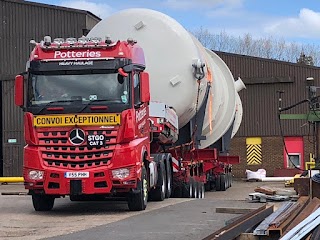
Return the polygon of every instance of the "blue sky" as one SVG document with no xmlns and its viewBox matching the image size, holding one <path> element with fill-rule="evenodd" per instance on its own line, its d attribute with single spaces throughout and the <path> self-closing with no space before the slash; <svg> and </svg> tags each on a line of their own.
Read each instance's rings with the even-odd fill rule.
<svg viewBox="0 0 320 240">
<path fill-rule="evenodd" d="M 305 1 L 299 0 L 157 0 L 54 0 L 32 0 L 38 2 L 88 10 L 102 18 L 104 18 L 113 13 L 126 8 L 139 7 L 149 8 L 163 12 L 174 18 L 189 30 L 193 31 L 201 27 L 209 29 L 213 33 L 225 32 L 231 35 L 240 36 L 249 33 L 255 38 L 267 37 L 271 36 L 279 39 L 283 39 L 290 42 L 299 42 L 320 45 L 320 0 L 309 0 Z"/>
</svg>

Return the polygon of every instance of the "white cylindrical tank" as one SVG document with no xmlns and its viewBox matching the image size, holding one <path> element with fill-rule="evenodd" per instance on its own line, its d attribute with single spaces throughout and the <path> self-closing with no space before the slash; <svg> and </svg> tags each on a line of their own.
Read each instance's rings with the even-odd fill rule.
<svg viewBox="0 0 320 240">
<path fill-rule="evenodd" d="M 206 90 L 207 82 L 211 83 L 210 97 L 207 104 L 205 120 L 203 128 L 203 134 L 208 138 L 200 143 L 202 149 L 212 144 L 220 138 L 231 126 L 235 118 L 236 107 L 237 103 L 237 94 L 233 77 L 229 69 L 223 61 L 213 52 L 204 48 L 198 40 L 187 31 L 176 21 L 170 17 L 162 13 L 147 9 L 128 9 L 117 13 L 101 21 L 89 32 L 88 37 L 104 37 L 109 36 L 114 40 L 124 40 L 131 38 L 138 41 L 138 44 L 143 48 L 146 60 L 146 70 L 150 75 L 150 83 L 151 101 L 159 101 L 173 107 L 176 111 L 179 118 L 179 127 L 181 128 L 193 118 L 196 112 L 196 104 L 198 98 L 198 109 L 203 102 Z M 193 72 L 194 72 L 193 64 L 198 62 L 205 63 L 205 78 L 202 79 L 199 86 Z M 201 90 L 198 96 L 198 86 Z"/>
</svg>

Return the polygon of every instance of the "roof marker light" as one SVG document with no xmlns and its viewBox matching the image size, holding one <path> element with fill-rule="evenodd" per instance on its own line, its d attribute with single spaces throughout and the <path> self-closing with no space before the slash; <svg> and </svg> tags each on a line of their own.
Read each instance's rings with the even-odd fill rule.
<svg viewBox="0 0 320 240">
<path fill-rule="evenodd" d="M 112 43 L 111 37 L 110 36 L 106 36 L 105 39 L 105 43 L 108 44 L 108 45 Z"/>
<path fill-rule="evenodd" d="M 72 38 L 67 38 L 66 41 L 68 44 L 72 45 L 76 43 L 78 41 L 76 40 L 78 39 L 74 38 L 70 37 Z"/>
<path fill-rule="evenodd" d="M 89 42 L 89 38 L 85 37 L 80 37 L 82 38 L 78 38 L 78 43 L 83 44 L 83 45 Z"/>
<path fill-rule="evenodd" d="M 44 39 L 44 45 L 46 46 L 50 46 L 51 44 L 51 37 L 49 36 L 45 36 Z"/>
<path fill-rule="evenodd" d="M 94 37 L 89 40 L 95 44 L 97 44 L 101 42 L 103 40 L 99 37 Z"/>
<path fill-rule="evenodd" d="M 54 40 L 54 44 L 55 43 L 60 45 L 64 43 L 64 39 L 62 38 L 55 38 Z"/>
<path fill-rule="evenodd" d="M 32 39 L 31 41 L 30 39 L 30 44 L 32 44 L 36 45 L 38 43 L 36 41 Z"/>
<path fill-rule="evenodd" d="M 128 38 L 127 41 L 128 44 L 133 45 L 137 43 L 137 41 L 131 38 Z"/>
</svg>

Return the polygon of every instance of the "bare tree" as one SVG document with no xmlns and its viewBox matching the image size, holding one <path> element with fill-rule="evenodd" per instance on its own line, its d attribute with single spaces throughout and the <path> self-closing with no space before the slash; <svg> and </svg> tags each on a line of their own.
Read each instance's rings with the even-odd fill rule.
<svg viewBox="0 0 320 240">
<path fill-rule="evenodd" d="M 208 29 L 203 29 L 205 28 L 201 27 L 199 29 L 193 32 L 193 35 L 201 42 L 204 47 L 208 48 L 212 48 L 214 45 L 214 35 L 211 33 L 210 33 Z"/>
<path fill-rule="evenodd" d="M 301 44 L 293 42 L 287 42 L 283 39 L 278 39 L 271 36 L 257 39 L 253 38 L 251 34 L 247 33 L 242 36 L 237 37 L 230 35 L 223 31 L 217 34 L 213 34 L 207 29 L 201 27 L 197 30 L 192 32 L 195 36 L 204 46 L 213 50 L 221 51 L 252 56 L 273 59 L 284 61 L 293 62 L 298 62 L 301 54 L 305 54 L 305 59 L 312 59 L 312 64 L 316 66 L 320 66 L 320 45 L 310 44 Z"/>
</svg>

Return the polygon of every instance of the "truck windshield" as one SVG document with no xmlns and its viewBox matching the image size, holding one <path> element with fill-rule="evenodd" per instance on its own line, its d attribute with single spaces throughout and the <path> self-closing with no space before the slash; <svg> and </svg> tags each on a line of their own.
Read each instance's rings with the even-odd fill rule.
<svg viewBox="0 0 320 240">
<path fill-rule="evenodd" d="M 129 95 L 128 82 L 126 79 L 119 81 L 117 73 L 112 73 L 94 74 L 90 74 L 72 75 L 71 74 L 63 75 L 55 75 L 31 74 L 29 84 L 29 103 L 32 105 L 41 105 L 56 101 L 61 103 L 75 100 L 78 100 L 86 105 L 89 101 L 106 100 L 106 102 L 122 104 L 127 104 L 129 100 Z"/>
</svg>

